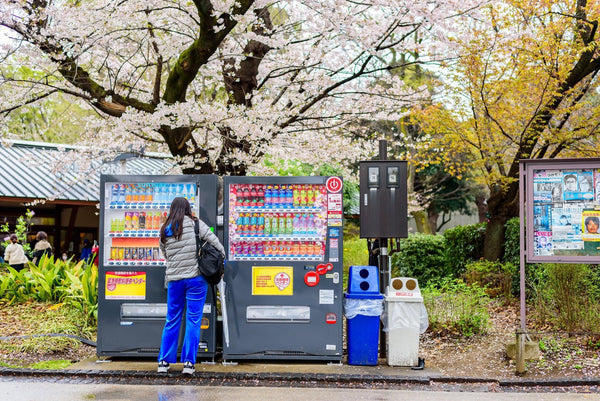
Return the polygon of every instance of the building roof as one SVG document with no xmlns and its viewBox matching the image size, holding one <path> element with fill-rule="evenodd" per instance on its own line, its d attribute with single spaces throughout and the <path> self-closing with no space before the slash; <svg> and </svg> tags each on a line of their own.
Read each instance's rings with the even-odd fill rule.
<svg viewBox="0 0 600 401">
<path fill-rule="evenodd" d="M 79 166 L 75 161 L 54 172 L 49 168 L 66 157 L 65 150 L 78 150 L 76 146 L 26 141 L 12 141 L 8 144 L 4 143 L 0 147 L 0 158 L 4 166 L 0 171 L 0 198 L 16 198 L 37 199 L 61 201 L 80 201 L 99 202 L 100 174 L 117 174 L 158 175 L 171 174 L 176 167 L 174 162 L 163 155 L 151 155 L 156 157 L 141 157 L 131 154 L 123 155 L 116 160 L 108 162 L 100 160 L 92 161 L 89 174 L 83 179 L 78 179 L 79 173 Z M 123 166 L 122 160 L 126 160 Z"/>
</svg>

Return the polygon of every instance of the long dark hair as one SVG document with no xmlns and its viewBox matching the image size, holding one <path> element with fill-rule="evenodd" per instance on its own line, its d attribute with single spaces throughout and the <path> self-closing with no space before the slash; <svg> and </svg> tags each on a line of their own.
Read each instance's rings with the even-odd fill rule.
<svg viewBox="0 0 600 401">
<path fill-rule="evenodd" d="M 183 220 L 186 215 L 194 220 L 196 219 L 192 214 L 191 207 L 187 199 L 183 197 L 177 197 L 173 199 L 170 208 L 169 213 L 166 220 L 160 230 L 160 241 L 165 244 L 166 240 L 165 230 L 170 224 L 173 235 L 177 240 L 180 240 L 183 230 Z"/>
</svg>

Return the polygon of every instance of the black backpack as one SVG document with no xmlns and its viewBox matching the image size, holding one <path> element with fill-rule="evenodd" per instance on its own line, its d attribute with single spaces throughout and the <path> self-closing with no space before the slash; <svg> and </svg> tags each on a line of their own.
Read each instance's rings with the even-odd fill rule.
<svg viewBox="0 0 600 401">
<path fill-rule="evenodd" d="M 196 219 L 195 224 L 196 241 L 197 249 L 197 254 L 199 270 L 209 284 L 214 285 L 218 284 L 224 273 L 224 259 L 220 251 L 219 251 L 207 241 L 201 240 L 199 236 L 199 223 Z"/>
</svg>

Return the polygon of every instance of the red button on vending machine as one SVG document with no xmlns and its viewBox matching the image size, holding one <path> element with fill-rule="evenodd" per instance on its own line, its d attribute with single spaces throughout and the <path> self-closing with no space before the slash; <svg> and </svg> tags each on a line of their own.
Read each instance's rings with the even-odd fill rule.
<svg viewBox="0 0 600 401">
<path fill-rule="evenodd" d="M 322 275 L 326 273 L 328 269 L 326 264 L 318 264 L 316 267 L 316 272 L 320 275 Z"/>
<path fill-rule="evenodd" d="M 305 274 L 304 281 L 307 286 L 312 287 L 316 286 L 319 282 L 319 274 L 314 271 L 310 271 Z"/>
</svg>

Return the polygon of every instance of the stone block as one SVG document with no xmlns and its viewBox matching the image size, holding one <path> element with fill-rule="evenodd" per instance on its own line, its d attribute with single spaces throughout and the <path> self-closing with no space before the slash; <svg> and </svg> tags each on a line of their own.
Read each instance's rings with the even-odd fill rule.
<svg viewBox="0 0 600 401">
<path fill-rule="evenodd" d="M 536 341 L 526 341 L 524 344 L 524 360 L 533 360 L 541 358 L 541 353 L 539 347 L 539 343 Z M 506 345 L 506 352 L 510 360 L 516 360 L 516 342 L 511 342 Z"/>
</svg>

